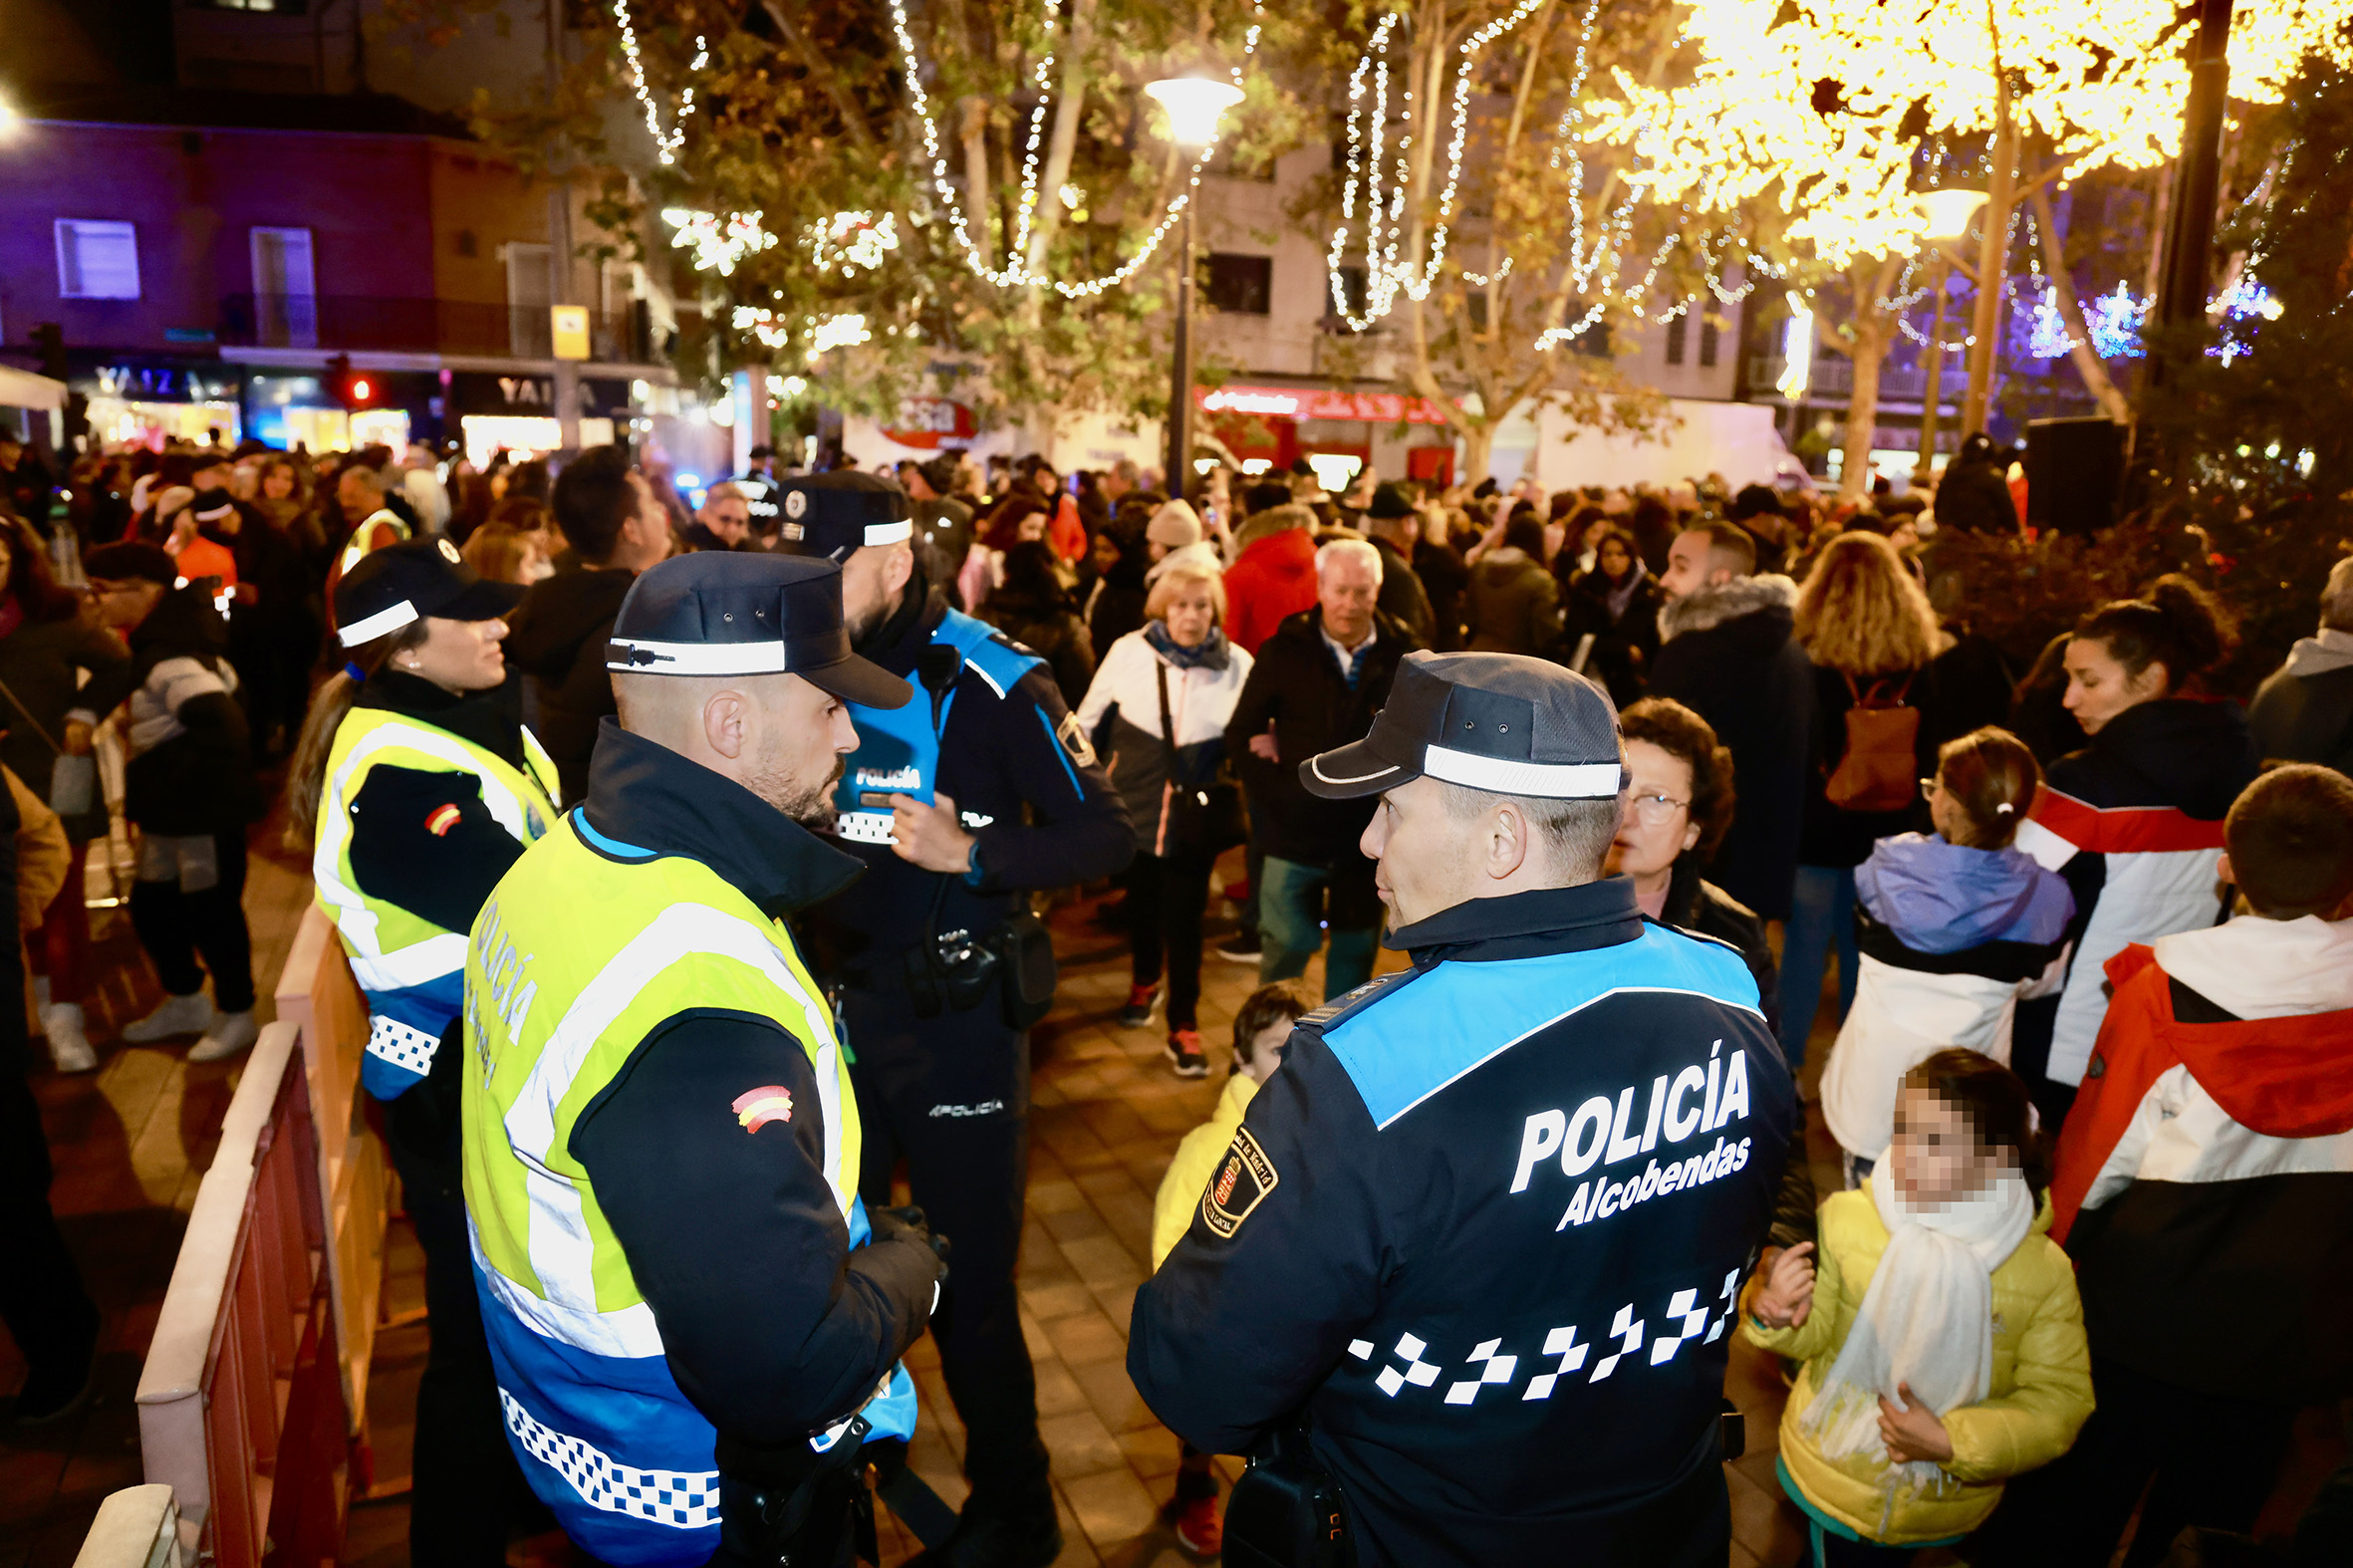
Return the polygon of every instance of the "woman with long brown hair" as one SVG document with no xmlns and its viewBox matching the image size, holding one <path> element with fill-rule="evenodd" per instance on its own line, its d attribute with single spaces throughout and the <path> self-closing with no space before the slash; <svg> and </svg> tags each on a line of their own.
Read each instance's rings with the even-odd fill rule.
<svg viewBox="0 0 2353 1568">
<path fill-rule="evenodd" d="M 1981 649 L 1960 648 L 1942 630 L 1922 588 L 1887 539 L 1874 533 L 1850 530 L 1823 547 L 1798 593 L 1794 633 L 1815 666 L 1815 697 L 1797 876 L 1780 965 L 1781 1045 L 1793 1071 L 1802 1064 L 1833 945 L 1839 958 L 1838 1019 L 1852 1006 L 1860 965 L 1854 915 L 1856 870 L 1880 838 L 1930 826 L 1916 780 L 1934 774 L 1942 742 L 2005 717 L 2007 681 L 1983 673 Z"/>
</svg>

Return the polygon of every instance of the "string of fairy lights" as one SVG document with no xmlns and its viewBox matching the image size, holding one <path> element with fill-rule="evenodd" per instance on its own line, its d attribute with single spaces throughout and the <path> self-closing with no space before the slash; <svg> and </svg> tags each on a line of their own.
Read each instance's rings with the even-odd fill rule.
<svg viewBox="0 0 2353 1568">
<path fill-rule="evenodd" d="M 682 90 L 670 131 L 661 131 L 658 111 L 652 92 L 627 0 L 614 0 L 613 11 L 620 33 L 621 48 L 632 77 L 635 94 L 644 111 L 649 131 L 660 164 L 672 165 L 685 137 L 685 122 L 694 112 L 694 88 L 691 81 Z M 709 53 L 703 35 L 694 39 L 695 53 L 688 68 L 689 79 L 708 65 Z"/>
</svg>

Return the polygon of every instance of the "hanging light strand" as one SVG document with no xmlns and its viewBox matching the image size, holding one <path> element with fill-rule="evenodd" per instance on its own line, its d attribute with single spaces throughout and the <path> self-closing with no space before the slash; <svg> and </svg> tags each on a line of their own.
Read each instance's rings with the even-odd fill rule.
<svg viewBox="0 0 2353 1568">
<path fill-rule="evenodd" d="M 672 166 L 685 135 L 685 121 L 694 113 L 694 89 L 691 82 L 682 90 L 670 131 L 663 131 L 645 68 L 643 55 L 627 0 L 613 0 L 613 13 L 619 28 L 622 52 L 631 72 L 635 94 L 643 109 L 649 133 L 654 141 L 658 163 Z M 704 37 L 698 34 L 694 41 L 696 52 L 688 68 L 690 77 L 702 71 L 708 63 L 708 50 Z"/>
</svg>

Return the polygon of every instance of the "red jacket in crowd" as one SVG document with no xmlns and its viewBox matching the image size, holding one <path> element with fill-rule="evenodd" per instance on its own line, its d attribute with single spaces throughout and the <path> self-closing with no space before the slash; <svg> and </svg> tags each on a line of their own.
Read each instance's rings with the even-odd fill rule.
<svg viewBox="0 0 2353 1568">
<path fill-rule="evenodd" d="M 1242 531 L 1244 547 L 1223 578 L 1227 598 L 1226 635 L 1236 646 L 1255 656 L 1259 647 L 1290 616 L 1318 604 L 1313 515 L 1306 507 L 1275 507 L 1248 520 Z M 1257 532 L 1264 522 L 1273 522 L 1273 532 Z M 1294 512 L 1301 515 L 1296 521 L 1284 515 Z"/>
</svg>

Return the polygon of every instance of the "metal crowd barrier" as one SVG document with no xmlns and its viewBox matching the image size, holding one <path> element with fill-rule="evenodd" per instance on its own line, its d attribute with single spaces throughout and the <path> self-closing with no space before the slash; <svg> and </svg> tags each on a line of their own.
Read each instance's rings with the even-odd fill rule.
<svg viewBox="0 0 2353 1568">
<path fill-rule="evenodd" d="M 266 1554 L 288 1562 L 330 1562 L 338 1553 L 349 1490 L 350 1442 L 339 1358 L 340 1340 L 326 1275 L 327 1231 L 321 1201 L 318 1149 L 305 1074 L 295 1069 L 299 1029 L 283 1020 L 262 1031 L 226 1114 L 219 1149 L 200 1185 L 136 1391 L 143 1469 L 149 1481 L 167 1484 L 178 1509 L 177 1547 L 220 1568 L 257 1568 Z"/>
</svg>

